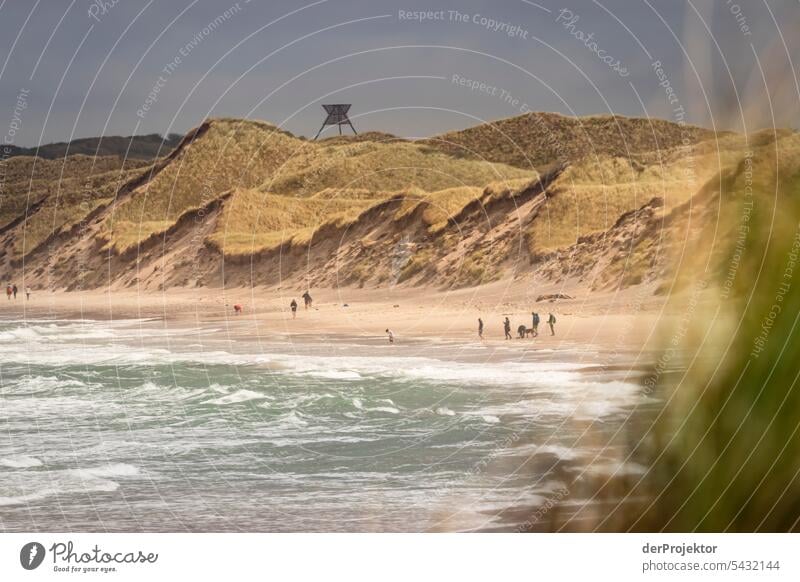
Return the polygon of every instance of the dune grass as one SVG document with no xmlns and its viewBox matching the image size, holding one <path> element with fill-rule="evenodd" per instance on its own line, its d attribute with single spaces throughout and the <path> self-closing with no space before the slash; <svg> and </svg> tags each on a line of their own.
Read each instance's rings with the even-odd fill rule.
<svg viewBox="0 0 800 582">
<path fill-rule="evenodd" d="M 257 250 L 276 244 L 283 235 L 319 224 L 319 212 L 351 215 L 368 206 L 363 200 L 373 201 L 384 199 L 385 193 L 416 188 L 426 191 L 481 187 L 492 181 L 532 177 L 535 173 L 503 165 L 452 158 L 425 145 L 399 141 L 380 142 L 366 141 L 319 143 L 298 139 L 267 124 L 237 120 L 214 120 L 207 131 L 199 136 L 150 182 L 117 208 L 105 227 L 104 235 L 120 253 L 150 235 L 166 228 L 185 212 L 205 205 L 231 189 L 269 193 L 258 205 L 254 194 L 243 194 L 225 210 L 226 235 L 215 233 L 210 242 L 228 252 L 241 253 L 248 245 Z M 316 202 L 303 205 L 274 199 L 274 195 L 297 199 L 310 198 Z M 431 221 L 441 222 L 447 218 L 431 210 Z M 312 225 L 302 215 L 307 210 L 315 221 Z M 260 216 L 258 223 L 244 217 L 250 215 Z M 244 210 L 233 211 L 229 208 L 242 205 Z M 459 199 L 454 190 L 449 196 Z M 442 210 L 446 215 L 449 202 Z M 449 197 L 443 194 L 442 203 Z"/>
<path fill-rule="evenodd" d="M 486 189 L 478 187 L 457 187 L 432 192 L 411 188 L 395 192 L 329 188 L 307 198 L 298 198 L 262 192 L 254 189 L 236 190 L 233 196 L 225 202 L 221 218 L 208 241 L 211 245 L 227 255 L 245 255 L 277 247 L 283 243 L 305 244 L 310 241 L 314 232 L 324 224 L 342 225 L 354 222 L 364 210 L 391 198 L 399 198 L 398 207 L 393 216 L 393 221 L 400 222 L 420 209 L 420 218 L 432 234 L 439 232 L 469 203 L 480 197 Z M 529 183 L 529 179 L 516 180 L 493 184 L 489 188 L 502 189 Z M 134 242 L 137 235 L 126 236 L 133 224 L 122 223 L 118 235 Z M 147 228 L 168 228 L 168 223 L 147 225 Z"/>
<path fill-rule="evenodd" d="M 685 292 L 672 299 L 672 307 L 683 317 L 664 330 L 665 344 L 676 338 L 695 355 L 685 376 L 668 375 L 658 365 L 645 384 L 665 400 L 666 408 L 649 435 L 640 435 L 634 451 L 642 462 L 652 467 L 646 478 L 631 490 L 630 498 L 648 500 L 621 511 L 620 527 L 651 531 L 800 531 L 800 390 L 800 314 L 800 139 L 796 136 L 773 146 L 757 149 L 722 193 L 724 203 L 721 230 L 729 234 L 712 242 L 706 235 L 678 276 L 685 281 Z M 709 255 L 718 267 L 711 275 L 705 268 Z M 740 225 L 748 224 L 743 238 Z"/>
<path fill-rule="evenodd" d="M 49 197 L 63 197 L 62 206 L 70 206 L 76 193 L 85 192 L 88 197 L 94 198 L 93 190 L 104 189 L 104 196 L 109 196 L 106 183 L 117 183 L 121 171 L 124 179 L 135 175 L 135 170 L 143 170 L 150 166 L 142 160 L 123 160 L 115 156 L 105 157 L 93 157 L 81 155 L 74 155 L 66 158 L 53 160 L 29 157 L 14 157 L 0 162 L 0 227 L 26 215 L 36 204 Z M 77 211 L 65 207 L 65 212 L 72 215 Z"/>
<path fill-rule="evenodd" d="M 109 240 L 120 251 L 159 231 L 151 229 L 171 224 L 181 215 L 190 210 L 201 208 L 233 188 L 252 188 L 260 184 L 298 150 L 304 148 L 304 142 L 267 124 L 242 120 L 214 120 L 207 131 L 179 153 L 168 166 L 115 210 L 114 215 L 106 226 Z M 137 225 L 136 229 L 128 228 L 128 222 Z"/>
<path fill-rule="evenodd" d="M 500 120 L 459 131 L 451 132 L 423 141 L 453 155 L 500 162 L 522 168 L 542 170 L 543 166 L 559 160 L 575 161 L 587 156 L 615 156 L 625 158 L 644 152 L 669 150 L 688 140 L 692 143 L 713 138 L 713 132 L 698 127 L 682 126 L 659 119 L 643 119 L 618 116 L 592 116 L 576 118 L 553 113 L 533 112 L 528 114 Z"/>
<path fill-rule="evenodd" d="M 245 255 L 272 248 L 294 239 L 297 244 L 307 241 L 313 231 L 324 223 L 353 220 L 374 201 L 368 198 L 319 198 L 299 199 L 251 190 L 238 190 L 226 202 L 214 233 L 209 237 L 208 242 L 227 255 Z"/>
<path fill-rule="evenodd" d="M 9 162 L 18 162 L 17 172 L 30 172 L 35 180 L 18 182 L 9 186 L 8 204 L 0 205 L 0 216 L 4 225 L 15 219 L 21 219 L 12 239 L 10 248 L 11 258 L 16 259 L 32 251 L 51 236 L 71 228 L 100 206 L 111 203 L 119 187 L 128 181 L 149 171 L 150 166 L 139 160 L 124 162 L 118 158 L 91 158 L 87 156 L 78 155 L 61 160 L 40 159 L 34 164 L 31 158 L 12 158 Z"/>
<path fill-rule="evenodd" d="M 420 144 L 404 142 L 355 142 L 355 143 L 323 147 L 316 150 L 316 156 L 291 159 L 272 178 L 262 185 L 262 189 L 275 193 L 300 197 L 307 197 L 329 188 L 363 189 L 371 191 L 395 191 L 407 188 L 417 188 L 430 192 L 456 187 L 479 187 L 493 181 L 532 176 L 532 172 L 500 164 L 454 158 Z"/>
<path fill-rule="evenodd" d="M 744 143 L 740 141 L 728 141 L 726 147 L 713 152 L 704 151 L 698 155 L 692 148 L 670 152 L 661 158 L 653 157 L 644 160 L 602 157 L 598 159 L 585 159 L 568 167 L 550 188 L 551 195 L 543 207 L 537 220 L 533 221 L 526 233 L 530 253 L 536 255 L 574 244 L 580 237 L 611 228 L 622 214 L 639 208 L 655 197 L 664 199 L 664 210 L 668 211 L 687 201 L 723 167 L 734 167 L 745 155 Z"/>
<path fill-rule="evenodd" d="M 417 209 L 422 208 L 421 217 L 424 223 L 428 225 L 431 232 L 437 232 L 446 226 L 451 218 L 464 208 L 466 204 L 480 197 L 484 189 L 479 187 L 466 187 L 450 188 L 433 192 L 426 192 L 417 188 L 404 192 L 405 199 L 395 215 L 395 220 L 400 220 L 414 213 Z"/>
</svg>

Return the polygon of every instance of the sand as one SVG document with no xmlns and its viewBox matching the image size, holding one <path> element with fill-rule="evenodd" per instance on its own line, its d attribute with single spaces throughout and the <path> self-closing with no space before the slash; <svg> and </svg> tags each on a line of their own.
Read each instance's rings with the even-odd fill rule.
<svg viewBox="0 0 800 582">
<path fill-rule="evenodd" d="M 668 317 L 663 310 L 664 298 L 653 295 L 652 290 L 641 287 L 610 294 L 591 293 L 572 288 L 568 290 L 540 287 L 534 291 L 529 284 L 500 282 L 478 288 L 447 291 L 432 288 L 340 289 L 310 289 L 314 300 L 311 310 L 303 309 L 302 290 L 273 288 L 173 289 L 156 293 L 139 293 L 134 290 L 67 292 L 34 291 L 29 301 L 22 292 L 15 300 L 0 299 L 0 319 L 118 319 L 157 318 L 175 326 L 215 322 L 239 336 L 262 336 L 272 334 L 327 337 L 338 335 L 386 338 L 385 329 L 392 329 L 398 343 L 415 339 L 477 341 L 478 317 L 485 323 L 484 340 L 487 344 L 504 342 L 503 319 L 508 316 L 512 324 L 513 343 L 532 342 L 550 348 L 579 345 L 610 351 L 632 352 L 657 346 L 659 322 Z M 538 339 L 516 340 L 520 324 L 531 326 L 531 311 L 537 311 L 541 318 Z M 536 296 L 553 292 L 567 293 L 574 299 L 536 302 Z M 556 315 L 555 336 L 551 335 L 546 322 L 550 312 Z M 296 319 L 292 319 L 289 303 L 296 299 L 299 307 Z M 233 304 L 243 305 L 243 314 L 235 315 Z"/>
</svg>

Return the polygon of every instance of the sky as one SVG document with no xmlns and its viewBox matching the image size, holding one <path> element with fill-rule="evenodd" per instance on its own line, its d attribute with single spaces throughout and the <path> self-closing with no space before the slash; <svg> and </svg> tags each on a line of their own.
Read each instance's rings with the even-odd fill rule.
<svg viewBox="0 0 800 582">
<path fill-rule="evenodd" d="M 266 120 L 299 135 L 314 136 L 325 118 L 322 103 L 352 103 L 351 118 L 358 131 L 383 131 L 407 137 L 429 136 L 531 111 L 552 111 L 570 115 L 614 114 L 657 117 L 722 129 L 749 131 L 771 126 L 800 127 L 800 0 L 728 0 L 501 0 L 495 1 L 369 0 L 0 0 L 0 63 L 3 142 L 28 146 L 89 136 L 184 133 L 208 117 L 237 117 Z"/>
</svg>

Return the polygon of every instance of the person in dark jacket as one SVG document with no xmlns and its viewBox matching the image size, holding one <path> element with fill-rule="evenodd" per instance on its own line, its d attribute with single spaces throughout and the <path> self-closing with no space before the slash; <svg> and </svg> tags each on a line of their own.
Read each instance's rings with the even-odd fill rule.
<svg viewBox="0 0 800 582">
<path fill-rule="evenodd" d="M 538 313 L 534 312 L 532 314 L 532 336 L 537 338 L 538 334 L 538 326 L 540 322 L 540 317 Z"/>
<path fill-rule="evenodd" d="M 312 305 L 312 298 L 308 290 L 301 296 L 304 300 L 304 306 L 306 310 L 310 308 Z"/>
<path fill-rule="evenodd" d="M 512 339 L 511 330 L 511 323 L 508 317 L 506 317 L 504 321 L 504 325 L 505 339 Z"/>
<path fill-rule="evenodd" d="M 293 319 L 296 318 L 296 314 L 298 307 L 297 301 L 293 299 L 290 304 L 291 311 L 292 313 Z"/>
<path fill-rule="evenodd" d="M 478 318 L 478 334 L 480 339 L 483 340 L 484 323 L 481 318 Z"/>
<path fill-rule="evenodd" d="M 554 330 L 554 326 L 556 322 L 556 320 L 555 316 L 551 313 L 550 312 L 549 317 L 547 322 L 551 330 L 551 335 L 555 336 Z"/>
</svg>

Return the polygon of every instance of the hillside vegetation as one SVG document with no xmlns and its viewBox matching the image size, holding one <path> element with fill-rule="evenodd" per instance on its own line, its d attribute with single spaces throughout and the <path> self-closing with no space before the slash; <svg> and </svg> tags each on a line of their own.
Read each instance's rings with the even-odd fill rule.
<svg viewBox="0 0 800 582">
<path fill-rule="evenodd" d="M 612 116 L 569 117 L 554 113 L 533 112 L 523 115 L 491 122 L 459 131 L 449 132 L 424 141 L 452 155 L 505 163 L 519 167 L 543 169 L 550 164 L 578 159 L 585 156 L 606 156 L 626 158 L 645 152 L 668 150 L 683 145 L 689 145 L 715 137 L 714 133 L 702 128 L 656 119 L 647 119 Z"/>
<path fill-rule="evenodd" d="M 197 136 L 174 156 L 170 164 L 115 208 L 113 215 L 105 222 L 102 236 L 116 251 L 124 252 L 151 236 L 165 231 L 184 213 L 203 207 L 231 190 L 246 191 L 253 190 L 297 199 L 311 197 L 323 191 L 330 193 L 336 189 L 369 191 L 371 200 L 380 200 L 389 192 L 409 187 L 432 191 L 453 187 L 482 186 L 492 181 L 534 176 L 533 172 L 499 164 L 454 158 L 423 145 L 397 141 L 381 142 L 360 141 L 336 145 L 301 140 L 266 123 L 223 119 L 209 122 L 196 131 Z M 242 231 L 231 218 L 243 213 L 227 211 L 225 215 L 228 226 L 225 237 L 232 241 L 259 240 L 258 249 L 276 236 L 274 231 Z M 276 203 L 276 198 L 264 197 L 259 217 L 282 215 L 288 205 L 297 209 L 288 216 L 306 213 L 312 216 L 325 205 L 308 202 L 305 209 L 298 203 Z M 232 203 L 255 211 L 252 194 L 234 196 Z M 363 207 L 361 202 L 353 206 L 341 201 L 336 206 L 336 212 L 353 212 Z M 295 222 L 290 220 L 283 231 L 290 239 Z M 247 228 L 257 228 L 258 224 L 249 219 Z M 218 246 L 222 239 L 216 234 L 214 241 Z M 263 206 L 272 202 L 276 208 Z"/>
<path fill-rule="evenodd" d="M 309 142 L 262 121 L 210 119 L 188 134 L 175 150 L 151 164 L 71 156 L 55 165 L 20 157 L 6 161 L 7 191 L 0 207 L 3 259 L 7 270 L 17 269 L 23 256 L 28 275 L 75 287 L 74 263 L 85 266 L 79 285 L 136 285 L 144 290 L 174 285 L 269 285 L 299 280 L 302 284 L 375 286 L 435 284 L 444 287 L 475 286 L 507 277 L 583 283 L 597 290 L 654 281 L 666 275 L 667 238 L 682 239 L 684 224 L 696 229 L 712 223 L 714 208 L 698 202 L 741 163 L 748 148 L 773 146 L 775 136 L 754 134 L 748 143 L 732 133 L 703 143 L 710 132 L 665 121 L 606 117 L 570 118 L 552 114 L 531 114 L 447 134 L 446 140 L 436 138 L 414 142 L 375 132 Z"/>
<path fill-rule="evenodd" d="M 124 159 L 133 159 L 149 161 L 167 155 L 180 143 L 182 136 L 178 134 L 171 134 L 167 137 L 163 137 L 157 134 L 122 137 L 118 136 L 110 136 L 95 138 L 81 138 L 70 141 L 46 144 L 36 147 L 25 148 L 14 146 L 4 146 L 4 155 L 9 158 L 20 156 L 36 157 L 53 160 L 76 155 L 83 155 L 93 157 L 103 157 L 114 156 Z"/>
<path fill-rule="evenodd" d="M 0 162 L 5 179 L 0 192 L 0 230 L 14 228 L 2 245 L 2 255 L 13 262 L 36 248 L 45 240 L 64 229 L 69 229 L 99 207 L 110 203 L 121 186 L 145 175 L 152 168 L 145 160 L 123 160 L 117 156 L 95 157 L 76 155 L 54 160 L 29 157 L 16 157 Z"/>
</svg>

